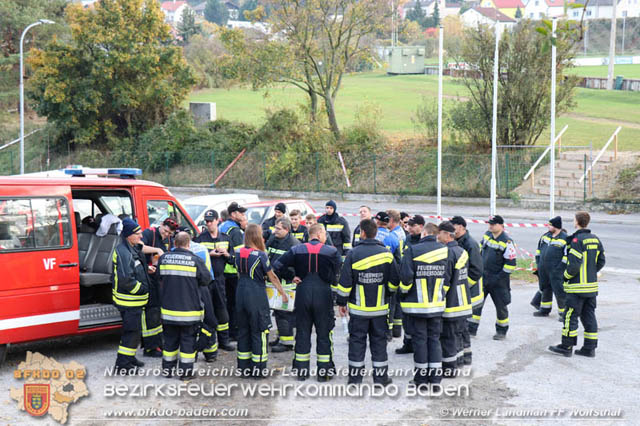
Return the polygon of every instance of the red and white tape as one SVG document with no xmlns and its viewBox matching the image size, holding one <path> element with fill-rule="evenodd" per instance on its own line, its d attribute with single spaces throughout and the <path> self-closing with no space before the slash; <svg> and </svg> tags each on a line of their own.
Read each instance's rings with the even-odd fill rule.
<svg viewBox="0 0 640 426">
<path fill-rule="evenodd" d="M 544 223 L 505 223 L 504 226 L 514 228 L 546 228 L 548 224 Z M 488 220 L 476 219 L 464 219 L 469 223 L 484 224 L 488 224 Z M 437 219 L 439 220 L 444 219 L 442 216 L 432 215 L 421 215 L 426 219 Z M 339 213 L 340 216 L 347 217 L 359 217 L 359 213 Z M 316 213 L 316 216 L 319 217 L 325 213 Z"/>
</svg>

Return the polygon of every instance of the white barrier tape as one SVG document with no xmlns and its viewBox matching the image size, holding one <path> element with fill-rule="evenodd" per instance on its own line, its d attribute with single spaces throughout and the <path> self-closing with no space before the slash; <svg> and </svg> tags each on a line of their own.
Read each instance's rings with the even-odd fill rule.
<svg viewBox="0 0 640 426">
<path fill-rule="evenodd" d="M 546 228 L 548 224 L 546 223 L 505 223 L 504 225 L 505 227 L 526 228 Z M 488 224 L 488 220 L 474 219 L 464 219 L 469 223 Z M 341 216 L 346 217 L 359 217 L 359 213 L 337 213 Z M 430 215 L 421 215 L 426 219 L 444 219 L 442 216 Z M 324 215 L 324 213 L 320 213 L 316 212 L 317 217 Z"/>
</svg>

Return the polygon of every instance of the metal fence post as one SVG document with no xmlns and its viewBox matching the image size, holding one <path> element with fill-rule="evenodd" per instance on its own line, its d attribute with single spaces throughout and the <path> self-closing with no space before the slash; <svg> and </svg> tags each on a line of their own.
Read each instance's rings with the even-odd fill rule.
<svg viewBox="0 0 640 426">
<path fill-rule="evenodd" d="M 584 179 L 583 182 L 583 205 L 586 201 L 587 187 L 587 179 Z M 584 169 L 586 172 L 587 162 L 587 155 L 585 152 L 584 157 Z"/>
<path fill-rule="evenodd" d="M 509 191 L 510 193 L 509 176 L 509 155 L 508 151 L 505 155 L 505 167 L 506 187 L 506 194 L 508 195 Z"/>
<path fill-rule="evenodd" d="M 212 151 L 211 154 L 211 166 L 212 178 L 212 182 L 214 181 L 216 177 L 215 174 L 215 151 Z M 216 185 L 214 184 L 212 184 L 212 187 Z"/>
<path fill-rule="evenodd" d="M 170 186 L 170 178 L 169 159 L 169 154 L 167 151 L 165 154 L 165 165 L 166 181 L 165 185 Z"/>
<path fill-rule="evenodd" d="M 376 155 L 377 154 L 373 153 L 373 186 L 374 194 L 378 193 L 377 192 L 377 174 L 376 159 Z"/>
<path fill-rule="evenodd" d="M 319 177 L 319 166 L 320 168 L 319 154 L 317 151 L 315 154 L 315 168 L 316 188 L 316 192 L 319 192 L 320 190 Z"/>
<path fill-rule="evenodd" d="M 266 189 L 267 189 L 267 185 L 266 166 L 266 155 L 263 151 L 262 155 L 263 181 L 263 188 Z"/>
</svg>

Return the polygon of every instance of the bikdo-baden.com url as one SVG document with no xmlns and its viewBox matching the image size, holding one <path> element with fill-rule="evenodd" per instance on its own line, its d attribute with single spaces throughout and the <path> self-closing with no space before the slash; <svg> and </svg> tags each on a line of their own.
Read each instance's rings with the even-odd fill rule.
<svg viewBox="0 0 640 426">
<path fill-rule="evenodd" d="M 249 417 L 249 410 L 246 408 L 224 408 L 220 409 L 214 408 L 174 409 L 168 408 L 141 408 L 135 409 L 108 410 L 104 412 L 104 418 L 152 418 L 175 419 L 184 419 L 188 418 L 195 419 L 222 418 L 244 418 Z"/>
</svg>

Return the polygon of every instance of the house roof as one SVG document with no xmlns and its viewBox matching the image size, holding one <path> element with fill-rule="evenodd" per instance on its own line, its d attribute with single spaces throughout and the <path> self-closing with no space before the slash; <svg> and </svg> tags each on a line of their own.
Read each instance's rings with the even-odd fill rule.
<svg viewBox="0 0 640 426">
<path fill-rule="evenodd" d="M 178 8 L 186 4 L 186 1 L 166 1 L 161 4 L 161 8 L 164 10 L 171 12 L 175 12 Z"/>
<path fill-rule="evenodd" d="M 518 8 L 524 9 L 524 5 L 521 0 L 493 0 L 494 4 L 495 4 L 496 8 L 500 9 L 505 8 L 512 8 L 514 9 L 520 7 Z"/>
<path fill-rule="evenodd" d="M 195 6 L 193 6 L 193 10 L 197 12 L 202 11 L 204 11 L 206 7 L 206 1 L 203 2 Z"/>
<path fill-rule="evenodd" d="M 548 7 L 564 7 L 564 0 L 545 0 L 546 3 Z"/>
<path fill-rule="evenodd" d="M 225 6 L 229 9 L 241 9 L 237 5 L 230 1 L 226 1 L 228 2 L 225 2 Z"/>
<path fill-rule="evenodd" d="M 504 14 L 496 9 L 492 8 L 475 7 L 468 10 L 473 10 L 490 19 L 496 21 L 508 23 L 513 23 L 517 22 L 517 21 Z"/>
</svg>

